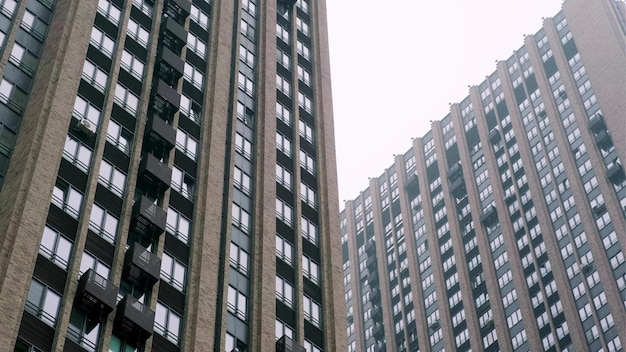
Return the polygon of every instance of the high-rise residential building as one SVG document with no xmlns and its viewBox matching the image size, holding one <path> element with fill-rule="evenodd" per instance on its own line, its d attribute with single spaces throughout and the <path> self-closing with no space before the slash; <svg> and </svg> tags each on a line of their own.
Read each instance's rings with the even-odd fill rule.
<svg viewBox="0 0 626 352">
<path fill-rule="evenodd" d="M 606 0 L 565 0 L 559 13 L 545 20 L 536 34 L 525 36 L 524 44 L 503 61 L 459 103 L 452 104 L 448 115 L 432 124 L 427 134 L 415 139 L 408 152 L 396 156 L 393 164 L 354 199 L 346 202 L 341 217 L 342 246 L 349 351 L 624 351 L 626 340 L 626 182 L 626 10 L 624 1 Z"/>
<path fill-rule="evenodd" d="M 0 0 L 0 268 L 0 351 L 340 351 L 346 348 L 344 303 L 341 282 L 341 259 L 326 13 L 324 0 Z"/>
</svg>

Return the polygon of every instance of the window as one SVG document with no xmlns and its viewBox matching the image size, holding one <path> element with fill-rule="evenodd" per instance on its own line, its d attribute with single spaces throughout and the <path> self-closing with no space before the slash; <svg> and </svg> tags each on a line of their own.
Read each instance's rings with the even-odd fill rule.
<svg viewBox="0 0 626 352">
<path fill-rule="evenodd" d="M 145 64 L 138 58 L 129 52 L 125 48 L 122 53 L 121 66 L 124 69 L 136 78 L 141 80 L 143 76 L 143 72 Z"/>
<path fill-rule="evenodd" d="M 107 188 L 117 195 L 121 197 L 125 188 L 125 183 L 126 175 L 106 160 L 102 159 L 98 181 Z"/>
<path fill-rule="evenodd" d="M 187 39 L 187 48 L 191 50 L 203 58 L 206 56 L 206 43 L 205 43 L 191 32 L 188 32 Z"/>
<path fill-rule="evenodd" d="M 12 51 L 9 60 L 18 67 L 25 73 L 30 76 L 33 76 L 36 67 L 38 63 L 38 58 L 25 48 L 16 41 L 14 43 Z"/>
<path fill-rule="evenodd" d="M 100 51 L 108 57 L 111 58 L 114 50 L 115 44 L 114 40 L 112 39 L 101 30 L 97 27 L 93 27 L 90 39 L 90 44 Z"/>
<path fill-rule="evenodd" d="M 284 67 L 288 69 L 290 68 L 290 64 L 291 60 L 289 55 L 285 52 L 279 49 L 277 51 L 277 62 L 283 66 Z"/>
<path fill-rule="evenodd" d="M 287 203 L 279 198 L 276 198 L 276 214 L 277 218 L 281 220 L 286 224 L 290 226 L 291 226 L 292 222 L 292 215 L 293 211 L 291 206 Z"/>
<path fill-rule="evenodd" d="M 190 233 L 191 229 L 191 222 L 185 217 L 173 208 L 169 207 L 167 213 L 166 227 L 168 232 L 169 232 L 184 243 L 188 243 Z"/>
<path fill-rule="evenodd" d="M 279 164 L 276 164 L 276 176 L 277 182 L 286 188 L 291 190 L 292 188 L 292 176 L 291 172 Z"/>
<path fill-rule="evenodd" d="M 21 26 L 26 32 L 31 34 L 32 36 L 41 41 L 44 39 L 47 27 L 47 24 L 44 22 L 34 14 L 28 10 L 25 10 L 22 20 Z"/>
<path fill-rule="evenodd" d="M 15 347 L 14 352 L 42 352 L 42 351 L 31 345 L 30 345 L 18 338 Z"/>
<path fill-rule="evenodd" d="M 28 96 L 25 92 L 14 84 L 4 79 L 0 82 L 0 101 L 8 106 L 13 110 L 20 114 L 23 112 Z"/>
<path fill-rule="evenodd" d="M 315 192 L 311 187 L 306 184 L 302 182 L 300 184 L 301 198 L 303 201 L 309 205 L 314 208 L 316 207 L 316 196 Z"/>
<path fill-rule="evenodd" d="M 250 96 L 254 96 L 254 83 L 250 78 L 246 77 L 243 73 L 239 72 L 238 76 L 238 80 L 239 88 L 243 91 L 248 95 Z"/>
<path fill-rule="evenodd" d="M 283 27 L 279 24 L 277 22 L 276 27 L 277 37 L 287 44 L 289 44 L 289 34 L 288 30 Z"/>
<path fill-rule="evenodd" d="M 319 265 L 312 260 L 312 259 L 305 255 L 302 256 L 303 262 L 303 272 L 305 277 L 316 283 L 319 283 L 319 276 L 320 274 L 319 269 Z"/>
<path fill-rule="evenodd" d="M 118 219 L 111 214 L 105 209 L 94 203 L 91 211 L 89 227 L 91 230 L 98 234 L 110 243 L 114 244 L 116 240 L 118 221 Z"/>
<path fill-rule="evenodd" d="M 304 314 L 305 318 L 311 322 L 314 326 L 320 327 L 321 307 L 317 302 L 310 298 L 306 295 L 304 295 L 304 301 L 303 299 L 304 309 Z"/>
<path fill-rule="evenodd" d="M 108 124 L 107 137 L 107 141 L 108 141 L 115 146 L 120 150 L 129 156 L 130 154 L 131 143 L 133 139 L 132 133 L 125 128 L 120 125 L 116 120 L 110 119 Z M 88 165 L 88 162 L 85 164 Z"/>
<path fill-rule="evenodd" d="M 201 106 L 197 104 L 194 100 L 188 97 L 184 94 L 181 94 L 180 107 L 180 112 L 191 120 L 197 123 L 201 122 Z"/>
<path fill-rule="evenodd" d="M 207 30 L 209 26 L 208 21 L 208 16 L 202 11 L 199 8 L 192 4 L 191 7 L 190 12 L 190 16 L 191 20 L 192 20 L 198 24 L 203 28 L 207 28 Z"/>
<path fill-rule="evenodd" d="M 174 165 L 172 169 L 171 184 L 172 188 L 182 195 L 188 199 L 193 199 L 194 191 L 195 181 L 190 175 L 186 173 L 182 170 L 175 166 Z"/>
<path fill-rule="evenodd" d="M 277 149 L 287 156 L 291 157 L 292 153 L 291 148 L 291 141 L 286 137 L 282 134 L 278 132 L 276 132 L 276 145 Z"/>
<path fill-rule="evenodd" d="M 284 106 L 280 103 L 276 101 L 276 115 L 279 120 L 283 121 L 286 125 L 291 126 L 291 114 L 288 108 Z"/>
<path fill-rule="evenodd" d="M 299 122 L 299 130 L 300 136 L 307 140 L 308 142 L 313 143 L 313 131 L 312 127 L 305 122 L 301 120 Z"/>
<path fill-rule="evenodd" d="M 277 299 L 281 301 L 290 307 L 293 307 L 294 295 L 294 290 L 293 285 L 286 280 L 279 276 L 276 276 L 276 291 Z"/>
<path fill-rule="evenodd" d="M 89 60 L 86 60 L 83 67 L 82 74 L 82 78 L 98 90 L 104 92 L 108 77 L 107 74 Z"/>
<path fill-rule="evenodd" d="M 0 11 L 5 15 L 11 19 L 17 7 L 17 1 L 15 0 L 4 0 L 0 1 Z"/>
<path fill-rule="evenodd" d="M 301 226 L 302 236 L 307 239 L 312 243 L 314 244 L 318 244 L 318 230 L 316 225 L 311 221 L 304 217 L 301 217 Z"/>
<path fill-rule="evenodd" d="M 80 120 L 85 119 L 91 122 L 94 126 L 98 126 L 100 117 L 101 111 L 81 96 L 77 96 L 73 107 L 72 116 L 73 116 Z"/>
<path fill-rule="evenodd" d="M 239 167 L 235 166 L 234 169 L 234 183 L 235 187 L 236 187 L 244 193 L 248 195 L 250 194 L 251 186 L 251 179 L 249 175 L 248 175 L 242 170 Z"/>
<path fill-rule="evenodd" d="M 197 152 L 197 146 L 198 142 L 194 138 L 189 135 L 182 129 L 178 128 L 176 132 L 176 148 L 182 152 L 193 160 L 196 160 Z"/>
<path fill-rule="evenodd" d="M 117 25 L 119 22 L 121 11 L 110 2 L 106 0 L 99 0 L 98 5 L 98 12 L 114 24 Z"/>
<path fill-rule="evenodd" d="M 37 317 L 47 324 L 53 326 L 55 325 L 60 304 L 61 298 L 59 295 L 37 280 L 33 279 L 30 286 L 25 307 L 25 311 Z"/>
<path fill-rule="evenodd" d="M 39 253 L 63 269 L 67 269 L 68 263 L 72 248 L 72 243 L 56 230 L 54 230 L 46 225 L 43 234 L 39 249 Z"/>
<path fill-rule="evenodd" d="M 232 205 L 232 221 L 233 225 L 239 228 L 245 233 L 249 233 L 251 219 L 248 211 L 242 208 L 238 204 L 234 203 Z"/>
<path fill-rule="evenodd" d="M 290 338 L 293 338 L 294 334 L 294 330 L 288 325 L 279 320 L 276 320 L 275 329 L 275 336 L 276 340 L 277 340 L 283 336 L 286 336 Z"/>
<path fill-rule="evenodd" d="M 175 258 L 167 253 L 168 252 L 163 252 L 161 263 L 161 267 L 160 271 L 162 280 L 167 282 L 176 289 L 181 292 L 183 292 L 185 286 L 186 268 L 184 264 L 180 262 Z"/>
<path fill-rule="evenodd" d="M 276 74 L 276 79 L 277 89 L 283 93 L 287 96 L 291 96 L 291 85 L 289 81 L 281 76 L 282 75 Z"/>
<path fill-rule="evenodd" d="M 292 265 L 293 257 L 293 245 L 288 241 L 279 235 L 277 233 L 276 238 L 276 255 L 285 262 Z"/>
<path fill-rule="evenodd" d="M 235 147 L 236 151 L 243 155 L 245 157 L 250 160 L 252 157 L 252 143 L 247 139 L 240 134 L 236 132 L 235 141 Z"/>
<path fill-rule="evenodd" d="M 154 324 L 154 328 L 155 332 L 156 332 L 175 344 L 179 345 L 180 341 L 179 338 L 181 326 L 181 322 L 182 318 L 176 313 L 161 303 L 157 302 L 155 313 Z"/>
<path fill-rule="evenodd" d="M 231 242 L 230 247 L 230 260 L 231 266 L 246 275 L 248 274 L 249 268 L 249 254 L 235 243 Z"/>
<path fill-rule="evenodd" d="M 87 172 L 90 163 L 92 152 L 88 147 L 84 145 L 79 141 L 68 135 L 66 141 L 64 148 L 63 157 L 71 163 L 83 171 Z"/>
<path fill-rule="evenodd" d="M 298 17 L 296 22 L 297 24 L 297 29 L 304 34 L 304 35 L 309 36 L 309 27 L 307 23 L 302 19 L 299 17 Z"/>
<path fill-rule="evenodd" d="M 56 205 L 67 213 L 74 218 L 78 219 L 80 207 L 81 207 L 83 195 L 69 184 L 57 178 L 57 181 L 54 187 L 52 197 L 52 203 Z"/>
<path fill-rule="evenodd" d="M 133 0 L 133 5 L 150 18 L 152 16 L 153 6 L 149 1 L 150 0 Z"/>
<path fill-rule="evenodd" d="M 144 28 L 134 20 L 131 17 L 128 22 L 127 29 L 127 35 L 134 40 L 143 47 L 147 49 L 149 38 L 149 31 Z"/>
<path fill-rule="evenodd" d="M 185 61 L 184 68 L 184 76 L 185 80 L 186 80 L 197 88 L 202 90 L 203 86 L 203 78 L 204 80 L 203 74 L 201 71 L 192 65 L 186 62 Z"/>
<path fill-rule="evenodd" d="M 13 146 L 14 141 L 16 133 L 7 127 L 0 124 L 0 153 L 6 156 L 10 156 L 9 155 Z"/>
<path fill-rule="evenodd" d="M 298 92 L 298 103 L 301 108 L 310 113 L 312 113 L 312 102 L 310 98 L 303 93 L 302 92 Z"/>
<path fill-rule="evenodd" d="M 315 159 L 312 157 L 307 153 L 301 150 L 300 151 L 300 164 L 302 168 L 303 168 L 310 173 L 310 174 L 315 175 Z"/>
<path fill-rule="evenodd" d="M 310 60 L 310 50 L 305 44 L 300 41 L 298 41 L 297 44 L 297 50 L 298 54 L 302 56 L 304 59 L 309 60 Z"/>
<path fill-rule="evenodd" d="M 100 330 L 100 326 L 99 322 L 94 328 L 94 322 L 87 319 L 85 311 L 77 308 L 73 308 L 70 317 L 67 333 L 67 337 L 78 344 L 84 349 L 91 352 L 96 351 Z"/>
<path fill-rule="evenodd" d="M 139 98 L 127 88 L 123 86 L 118 82 L 115 89 L 115 102 L 117 103 L 126 110 L 132 114 L 135 114 L 138 110 L 139 102 Z"/>
<path fill-rule="evenodd" d="M 250 67 L 254 67 L 255 57 L 254 53 L 247 49 L 244 45 L 240 45 L 239 54 L 240 60 L 246 64 Z"/>
<path fill-rule="evenodd" d="M 109 279 L 110 275 L 110 267 L 99 259 L 88 252 L 83 252 L 80 265 L 79 271 L 80 275 L 84 274 L 86 272 L 91 269 L 96 273 L 104 278 Z"/>
<path fill-rule="evenodd" d="M 243 293 L 239 291 L 235 288 L 229 285 L 228 288 L 228 303 L 227 307 L 229 312 L 233 313 L 235 315 L 239 318 L 245 321 L 247 318 L 247 297 Z"/>
<path fill-rule="evenodd" d="M 298 72 L 298 78 L 304 83 L 308 86 L 312 85 L 311 84 L 311 77 L 309 72 L 299 65 L 298 66 L 297 70 Z"/>
</svg>

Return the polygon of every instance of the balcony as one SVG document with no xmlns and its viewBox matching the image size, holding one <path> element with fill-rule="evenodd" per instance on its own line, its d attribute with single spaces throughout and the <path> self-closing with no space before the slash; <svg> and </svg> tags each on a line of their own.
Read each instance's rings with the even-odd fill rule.
<svg viewBox="0 0 626 352">
<path fill-rule="evenodd" d="M 164 120 L 154 115 L 152 115 L 147 123 L 145 135 L 150 152 L 160 159 L 165 157 L 169 153 L 176 143 L 176 132 L 174 128 L 166 123 Z"/>
<path fill-rule="evenodd" d="M 460 162 L 456 162 L 455 164 L 451 166 L 447 173 L 447 176 L 448 180 L 453 181 L 457 179 L 458 178 L 462 177 L 463 173 L 462 172 L 462 168 Z"/>
<path fill-rule="evenodd" d="M 99 322 L 105 319 L 108 314 L 112 312 L 115 307 L 116 299 L 118 288 L 105 278 L 96 273 L 93 269 L 89 269 L 80 277 L 76 295 L 74 302 L 79 308 L 87 313 L 88 320 L 95 326 Z"/>
<path fill-rule="evenodd" d="M 132 212 L 132 223 L 131 228 L 140 234 L 156 238 L 165 231 L 166 225 L 166 211 L 159 206 L 150 201 L 147 197 L 143 196 L 139 200 L 135 202 Z"/>
<path fill-rule="evenodd" d="M 184 73 L 184 63 L 182 59 L 165 46 L 160 47 L 158 52 L 156 61 L 157 65 L 156 70 L 156 75 L 172 86 L 175 86 Z"/>
<path fill-rule="evenodd" d="M 160 117 L 169 122 L 173 120 L 173 115 L 177 112 L 180 107 L 180 103 L 181 95 L 177 91 L 162 80 L 160 78 L 152 87 L 151 95 L 152 109 L 156 111 Z"/>
<path fill-rule="evenodd" d="M 137 243 L 135 243 L 126 251 L 124 263 L 123 275 L 141 287 L 146 288 L 152 287 L 158 280 L 160 276 L 160 272 L 161 260 L 154 254 Z"/>
<path fill-rule="evenodd" d="M 501 135 L 498 129 L 497 128 L 493 128 L 489 133 L 488 137 L 491 143 L 493 144 L 497 144 L 501 139 Z"/>
<path fill-rule="evenodd" d="M 601 132 L 602 131 L 606 130 L 606 125 L 602 114 L 598 113 L 597 113 L 589 119 L 588 126 L 591 131 L 595 134 L 597 134 Z"/>
<path fill-rule="evenodd" d="M 373 328 L 372 335 L 373 336 L 377 339 L 384 337 L 384 328 L 383 324 L 378 323 L 376 324 L 375 324 Z"/>
<path fill-rule="evenodd" d="M 276 352 L 306 352 L 305 348 L 301 346 L 290 338 L 286 336 L 282 336 L 276 343 Z"/>
<path fill-rule="evenodd" d="M 376 253 L 376 245 L 375 241 L 371 240 L 367 243 L 367 244 L 365 248 L 366 253 L 372 255 Z"/>
<path fill-rule="evenodd" d="M 406 192 L 412 197 L 413 196 L 419 193 L 419 185 L 417 175 L 414 174 L 409 177 L 406 182 L 405 187 Z"/>
<path fill-rule="evenodd" d="M 368 277 L 368 282 L 369 280 L 370 285 L 374 285 L 373 284 L 378 282 L 378 273 L 375 269 L 374 271 L 371 271 Z"/>
<path fill-rule="evenodd" d="M 489 227 L 493 225 L 497 222 L 498 218 L 496 209 L 494 205 L 490 205 L 481 215 L 480 218 L 481 224 L 482 222 L 485 226 Z"/>
<path fill-rule="evenodd" d="M 145 342 L 153 333 L 154 317 L 154 312 L 140 302 L 131 295 L 126 295 L 118 304 L 113 329 L 113 333 L 119 337 L 126 340 L 126 343 L 133 347 L 138 348 L 142 346 Z"/>
<path fill-rule="evenodd" d="M 370 256 L 372 257 L 368 257 L 366 261 L 366 265 L 369 271 L 370 270 L 376 270 L 377 264 L 376 257 Z"/>
<path fill-rule="evenodd" d="M 458 178 L 451 183 L 450 188 L 451 193 L 457 200 L 462 198 L 465 197 L 466 193 L 466 189 L 464 181 L 464 179 L 460 178 Z"/>
<path fill-rule="evenodd" d="M 190 12 L 191 6 L 191 2 L 188 0 L 169 0 L 165 3 L 163 11 L 170 17 L 174 18 L 179 24 L 184 24 L 185 20 L 188 16 Z"/>
<path fill-rule="evenodd" d="M 614 162 L 609 165 L 607 171 L 607 177 L 613 184 L 618 185 L 622 184 L 626 178 L 626 175 L 623 168 L 619 162 L 614 161 Z"/>
<path fill-rule="evenodd" d="M 604 130 L 599 132 L 599 133 L 595 135 L 595 142 L 598 147 L 605 151 L 609 150 L 613 145 L 612 141 L 610 136 L 606 130 Z"/>
<path fill-rule="evenodd" d="M 374 288 L 370 292 L 370 296 L 369 296 L 371 301 L 375 301 L 380 300 L 380 292 L 379 290 Z"/>
<path fill-rule="evenodd" d="M 162 22 L 160 30 L 161 35 L 160 36 L 162 43 L 174 52 L 175 54 L 180 55 L 181 52 L 186 43 L 188 34 L 186 30 L 177 22 L 175 18 L 170 17 L 166 17 L 164 21 Z"/>
<path fill-rule="evenodd" d="M 170 187 L 171 175 L 172 170 L 168 166 L 157 159 L 154 155 L 147 153 L 142 158 L 140 162 L 138 174 L 139 184 L 148 193 L 154 194 L 152 193 L 160 194 Z"/>
</svg>

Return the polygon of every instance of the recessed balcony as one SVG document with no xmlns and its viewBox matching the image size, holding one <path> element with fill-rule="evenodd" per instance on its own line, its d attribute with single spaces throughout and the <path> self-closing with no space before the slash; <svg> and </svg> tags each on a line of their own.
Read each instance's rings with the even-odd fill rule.
<svg viewBox="0 0 626 352">
<path fill-rule="evenodd" d="M 141 347 L 145 342 L 153 333 L 154 318 L 155 314 L 149 307 L 143 304 L 130 295 L 126 295 L 118 304 L 114 322 L 113 331 L 116 336 L 126 340 L 126 343 L 131 346 L 137 348 Z"/>
<path fill-rule="evenodd" d="M 133 205 L 132 216 L 132 223 L 131 228 L 135 231 L 142 235 L 145 235 L 152 238 L 157 238 L 165 231 L 166 225 L 166 211 L 158 205 L 153 203 L 147 197 L 143 196 Z"/>
<path fill-rule="evenodd" d="M 75 303 L 79 308 L 87 313 L 88 319 L 96 323 L 105 319 L 108 314 L 112 312 L 115 306 L 118 288 L 105 278 L 96 273 L 93 269 L 88 269 L 80 278 L 75 299 Z"/>
<path fill-rule="evenodd" d="M 276 352 L 306 352 L 305 348 L 301 346 L 290 338 L 286 336 L 282 336 L 276 343 Z"/>
<path fill-rule="evenodd" d="M 181 95 L 164 81 L 160 79 L 152 86 L 151 97 L 152 109 L 162 118 L 167 121 L 171 122 L 175 113 L 179 110 L 180 106 Z"/>
<path fill-rule="evenodd" d="M 613 184 L 618 185 L 622 184 L 626 179 L 626 175 L 622 166 L 619 162 L 612 162 L 608 167 L 607 172 L 607 176 L 608 178 Z"/>
<path fill-rule="evenodd" d="M 148 193 L 157 194 L 161 194 L 170 187 L 171 176 L 172 170 L 166 164 L 162 162 L 149 152 L 142 157 L 139 167 L 138 176 L 140 186 Z"/>
<path fill-rule="evenodd" d="M 135 283 L 144 289 L 152 287 L 158 280 L 160 276 L 160 272 L 161 260 L 156 255 L 137 243 L 134 243 L 127 251 L 125 255 L 123 275 L 131 281 Z"/>
<path fill-rule="evenodd" d="M 606 130 L 604 130 L 599 132 L 599 133 L 595 135 L 595 142 L 601 149 L 606 151 L 610 149 L 613 145 L 612 141 L 610 136 Z"/>
<path fill-rule="evenodd" d="M 175 19 L 178 23 L 183 24 L 185 20 L 190 13 L 191 6 L 191 2 L 188 0 L 167 0 L 164 6 L 163 12 L 169 16 Z"/>
<path fill-rule="evenodd" d="M 497 144 L 501 139 L 501 135 L 498 129 L 497 128 L 493 128 L 489 133 L 488 137 L 491 143 L 493 144 Z"/>
<path fill-rule="evenodd" d="M 466 189 L 465 185 L 464 180 L 463 178 L 458 178 L 451 183 L 450 188 L 451 194 L 457 199 L 462 199 L 466 194 Z"/>
<path fill-rule="evenodd" d="M 606 130 L 606 125 L 602 114 L 598 113 L 597 113 L 589 119 L 588 126 L 591 131 L 595 134 L 599 133 L 602 131 Z"/>
<path fill-rule="evenodd" d="M 180 55 L 182 49 L 186 44 L 188 33 L 176 20 L 175 18 L 169 17 L 165 17 L 165 20 L 161 23 L 160 34 L 161 32 L 160 38 L 163 44 L 173 51 L 175 54 Z"/>
<path fill-rule="evenodd" d="M 447 176 L 450 181 L 456 180 L 458 178 L 462 176 L 462 168 L 460 162 L 457 162 L 453 165 L 452 165 L 448 171 Z"/>
<path fill-rule="evenodd" d="M 162 45 L 159 49 L 156 60 L 156 75 L 172 86 L 175 86 L 184 73 L 184 61 L 177 55 L 168 48 Z"/>
<path fill-rule="evenodd" d="M 482 222 L 485 226 L 489 227 L 495 224 L 498 220 L 497 212 L 495 206 L 491 205 L 481 214 L 480 218 L 481 224 Z"/>
<path fill-rule="evenodd" d="M 169 153 L 176 143 L 176 130 L 162 119 L 156 115 L 152 115 L 149 120 L 146 126 L 146 130 L 145 134 L 148 148 L 153 155 L 158 158 L 164 158 Z"/>
</svg>

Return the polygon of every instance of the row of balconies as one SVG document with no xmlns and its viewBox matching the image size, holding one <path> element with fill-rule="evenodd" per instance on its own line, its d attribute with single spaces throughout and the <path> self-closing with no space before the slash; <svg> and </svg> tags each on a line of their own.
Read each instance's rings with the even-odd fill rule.
<svg viewBox="0 0 626 352">
<path fill-rule="evenodd" d="M 597 146 L 602 150 L 607 151 L 611 149 L 613 145 L 612 141 L 602 114 L 597 113 L 589 119 L 588 126 L 591 131 L 594 135 L 594 139 Z M 622 166 L 619 161 L 615 160 L 607 166 L 607 178 L 614 184 L 618 185 L 622 183 L 626 180 L 626 175 Z"/>
</svg>

